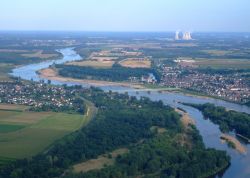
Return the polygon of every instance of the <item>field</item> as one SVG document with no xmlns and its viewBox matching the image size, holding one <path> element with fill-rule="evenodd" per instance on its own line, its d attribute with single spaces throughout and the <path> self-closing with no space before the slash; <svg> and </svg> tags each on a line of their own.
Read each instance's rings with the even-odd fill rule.
<svg viewBox="0 0 250 178">
<path fill-rule="evenodd" d="M 232 53 L 232 51 L 222 50 L 202 50 L 202 52 L 204 52 L 208 54 L 210 54 L 216 56 L 222 56 L 227 55 Z"/>
<path fill-rule="evenodd" d="M 150 68 L 151 66 L 151 61 L 147 59 L 135 58 L 128 58 L 128 59 L 120 61 L 119 64 L 124 67 L 135 68 Z"/>
<path fill-rule="evenodd" d="M 39 153 L 43 151 L 51 145 L 55 141 L 87 124 L 96 112 L 95 107 L 91 103 L 86 101 L 88 107 L 86 115 L 72 114 L 61 113 L 43 112 L 35 112 L 23 111 L 24 107 L 13 105 L 0 105 L 0 165 L 12 160 L 23 158 L 30 157 Z"/>
<path fill-rule="evenodd" d="M 18 110 L 22 111 L 28 108 L 27 106 L 20 105 L 6 104 L 0 104 L 0 110 Z"/>
<path fill-rule="evenodd" d="M 38 50 L 40 51 L 37 51 L 33 53 L 21 54 L 21 56 L 29 58 L 37 58 L 46 59 L 54 57 L 56 57 L 59 55 L 55 54 L 45 54 L 43 50 Z"/>
<path fill-rule="evenodd" d="M 83 66 L 87 67 L 102 68 L 111 68 L 115 62 L 113 61 L 97 61 L 91 60 L 88 60 L 84 61 L 79 61 L 78 63 L 78 61 L 67 63 L 69 65 Z"/>
<path fill-rule="evenodd" d="M 196 59 L 196 62 L 193 64 L 202 68 L 206 68 L 209 67 L 219 69 L 231 68 L 238 69 L 249 69 L 250 67 L 250 60 L 248 59 Z"/>
</svg>

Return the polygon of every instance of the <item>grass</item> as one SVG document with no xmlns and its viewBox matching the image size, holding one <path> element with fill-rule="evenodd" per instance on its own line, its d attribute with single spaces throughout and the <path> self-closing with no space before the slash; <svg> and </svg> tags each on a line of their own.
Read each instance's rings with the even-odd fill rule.
<svg viewBox="0 0 250 178">
<path fill-rule="evenodd" d="M 78 129 L 81 124 L 82 120 L 84 117 L 83 115 L 73 114 L 55 113 L 57 114 L 52 114 L 47 117 L 46 118 L 41 120 L 37 123 L 36 124 L 31 126 L 31 128 L 44 129 L 56 130 L 69 131 L 73 131 L 77 129 Z"/>
<path fill-rule="evenodd" d="M 86 101 L 87 108 L 87 112 L 85 115 L 73 114 L 60 113 L 44 112 L 34 112 L 10 110 L 0 110 L 0 166 L 10 161 L 7 160 L 12 160 L 24 158 L 28 158 L 46 150 L 48 148 L 55 142 L 65 136 L 77 130 L 87 124 L 94 116 L 97 110 L 91 102 Z"/>
<path fill-rule="evenodd" d="M 81 123 L 85 116 L 76 114 L 75 115 L 59 113 L 30 113 L 24 112 L 22 113 L 14 113 L 13 118 L 10 116 L 6 119 L 1 117 L 0 124 L 1 128 L 5 128 L 6 133 L 0 133 L 0 158 L 2 156 L 15 159 L 29 157 L 41 152 L 52 144 L 52 143 L 66 135 L 78 129 L 81 125 Z M 18 124 L 23 124 L 21 129 Z M 9 125 L 7 128 L 8 119 L 9 121 Z M 26 118 L 29 117 L 29 119 Z"/>
<path fill-rule="evenodd" d="M 24 125 L 16 125 L 4 124 L 0 124 L 0 133 L 6 133 L 16 131 L 21 129 L 25 127 Z"/>
<path fill-rule="evenodd" d="M 127 153 L 128 153 L 129 150 L 126 148 L 122 148 L 120 149 L 114 150 L 114 151 L 107 154 L 104 154 L 97 157 L 99 158 L 89 160 L 75 165 L 73 167 L 73 171 L 77 173 L 82 172 L 87 172 L 92 170 L 96 170 L 104 168 L 105 166 L 109 166 L 114 164 L 115 163 L 115 159 L 120 155 Z"/>
</svg>

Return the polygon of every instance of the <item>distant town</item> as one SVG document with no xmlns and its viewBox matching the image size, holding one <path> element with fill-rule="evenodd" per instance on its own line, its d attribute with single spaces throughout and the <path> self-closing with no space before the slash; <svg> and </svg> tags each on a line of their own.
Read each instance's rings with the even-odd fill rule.
<svg viewBox="0 0 250 178">
<path fill-rule="evenodd" d="M 15 104 L 29 106 L 31 111 L 43 111 L 66 112 L 80 112 L 84 108 L 83 103 L 75 94 L 75 90 L 71 90 L 64 87 L 51 86 L 43 82 L 35 83 L 26 83 L 22 81 L 16 80 L 11 81 L 0 82 L 0 103 Z"/>
<path fill-rule="evenodd" d="M 210 71 L 198 70 L 192 67 L 192 61 L 186 61 L 182 60 L 177 62 L 177 67 L 170 67 L 164 64 L 160 66 L 162 70 L 162 78 L 160 82 L 161 86 L 173 87 L 185 89 L 206 94 L 210 96 L 214 96 L 224 98 L 231 101 L 239 102 L 243 102 L 243 103 L 248 101 L 250 97 L 250 90 L 248 80 L 244 77 L 244 73 L 240 72 L 228 73 L 213 73 Z M 186 64 L 189 63 L 189 65 Z"/>
</svg>

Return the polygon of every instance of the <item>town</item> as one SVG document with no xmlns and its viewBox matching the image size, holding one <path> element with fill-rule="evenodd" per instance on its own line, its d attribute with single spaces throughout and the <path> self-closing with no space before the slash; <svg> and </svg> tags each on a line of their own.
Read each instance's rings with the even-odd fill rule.
<svg viewBox="0 0 250 178">
<path fill-rule="evenodd" d="M 76 96 L 76 90 L 70 89 L 64 86 L 60 87 L 54 86 L 47 84 L 42 81 L 38 83 L 33 82 L 29 83 L 26 83 L 22 81 L 16 80 L 11 81 L 6 81 L 0 82 L 0 103 L 11 104 L 25 105 L 30 107 L 29 110 L 34 111 L 51 111 L 55 112 L 80 113 L 84 113 L 84 102 L 80 98 Z"/>
<path fill-rule="evenodd" d="M 198 93 L 202 93 L 211 96 L 218 97 L 235 102 L 241 103 L 245 103 L 249 101 L 250 95 L 249 79 L 247 77 L 247 72 L 242 71 L 230 72 L 225 72 L 221 71 L 213 72 L 208 69 L 200 69 L 196 68 L 192 65 L 183 65 L 184 62 L 187 63 L 190 61 L 176 61 L 179 63 L 175 66 L 170 66 L 162 64 L 161 66 L 162 76 L 160 84 L 162 86 L 173 87 L 190 90 Z"/>
</svg>

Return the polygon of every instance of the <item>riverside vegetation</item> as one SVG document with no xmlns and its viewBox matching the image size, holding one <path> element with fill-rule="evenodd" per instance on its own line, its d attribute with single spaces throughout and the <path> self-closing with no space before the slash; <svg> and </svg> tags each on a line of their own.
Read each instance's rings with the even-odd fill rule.
<svg viewBox="0 0 250 178">
<path fill-rule="evenodd" d="M 225 168 L 229 165 L 230 159 L 224 151 L 218 151 L 214 149 L 206 149 L 198 132 L 194 126 L 190 126 L 188 130 L 184 129 L 180 121 L 180 115 L 171 108 L 164 105 L 161 101 L 153 102 L 146 98 L 137 99 L 124 94 L 119 94 L 110 92 L 106 93 L 98 89 L 92 88 L 83 90 L 80 86 L 70 87 L 63 86 L 67 88 L 74 90 L 76 95 L 93 102 L 98 109 L 98 113 L 91 121 L 88 125 L 56 142 L 50 149 L 31 158 L 18 160 L 3 167 L 0 172 L 0 178 L 14 178 L 41 177 L 46 178 L 63 176 L 64 177 L 135 177 L 139 176 L 146 177 L 206 177 L 215 174 Z M 95 158 L 102 154 L 111 152 L 116 149 L 125 147 L 129 148 L 129 152 L 117 157 L 114 164 L 101 170 L 96 170 L 85 173 L 73 173 L 69 168 L 75 164 Z M 160 128 L 165 130 L 163 133 L 151 128 Z M 186 139 L 182 139 L 184 134 Z"/>
<path fill-rule="evenodd" d="M 237 111 L 230 111 L 232 110 L 227 111 L 224 107 L 218 107 L 212 104 L 207 103 L 207 104 L 200 105 L 194 104 L 187 104 L 200 110 L 201 110 L 205 117 L 208 118 L 214 123 L 219 125 L 221 131 L 224 132 L 235 131 L 236 133 L 248 138 L 250 138 L 250 129 L 249 131 L 250 123 L 250 115 L 245 113 L 235 112 Z"/>
</svg>

